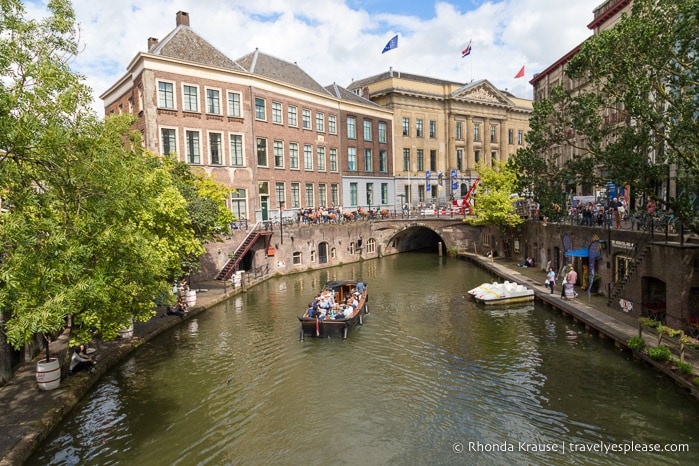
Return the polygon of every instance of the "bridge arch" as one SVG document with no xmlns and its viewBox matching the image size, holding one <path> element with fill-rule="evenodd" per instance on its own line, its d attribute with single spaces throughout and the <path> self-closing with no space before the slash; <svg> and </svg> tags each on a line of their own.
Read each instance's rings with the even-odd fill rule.
<svg viewBox="0 0 699 466">
<path fill-rule="evenodd" d="M 386 241 L 385 247 L 387 252 L 392 252 L 397 253 L 423 249 L 431 249 L 436 251 L 441 242 L 442 252 L 446 254 L 447 245 L 443 237 L 431 227 L 427 225 L 410 225 L 393 232 Z"/>
</svg>

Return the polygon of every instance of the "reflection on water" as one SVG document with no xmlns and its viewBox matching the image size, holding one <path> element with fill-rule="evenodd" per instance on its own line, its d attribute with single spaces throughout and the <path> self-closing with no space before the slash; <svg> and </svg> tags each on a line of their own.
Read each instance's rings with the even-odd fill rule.
<svg viewBox="0 0 699 466">
<path fill-rule="evenodd" d="M 465 295 L 467 290 L 491 278 L 463 261 L 424 254 L 403 254 L 396 257 L 273 279 L 229 300 L 145 345 L 103 379 L 28 464 L 404 464 L 626 464 L 641 461 L 645 464 L 685 464 L 699 460 L 696 426 L 699 422 L 699 406 L 672 383 L 564 317 L 538 305 L 498 308 L 478 306 Z M 364 278 L 369 284 L 371 314 L 346 339 L 298 339 L 297 315 L 327 280 Z M 542 446 L 605 443 L 687 443 L 690 453 L 573 453 L 520 451 L 519 441 Z M 482 449 L 514 451 L 469 451 L 469 447 Z"/>
</svg>

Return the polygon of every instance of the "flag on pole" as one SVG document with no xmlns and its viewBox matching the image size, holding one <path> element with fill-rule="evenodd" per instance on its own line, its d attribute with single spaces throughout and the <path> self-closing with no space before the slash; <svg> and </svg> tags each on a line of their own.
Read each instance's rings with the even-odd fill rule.
<svg viewBox="0 0 699 466">
<path fill-rule="evenodd" d="M 524 77 L 525 68 L 523 65 L 522 67 L 519 71 L 514 77 L 515 79 L 518 78 Z"/>
<path fill-rule="evenodd" d="M 383 53 L 389 51 L 398 47 L 398 35 L 396 35 L 391 39 L 390 39 L 384 48 L 382 52 Z"/>
<path fill-rule="evenodd" d="M 462 58 L 466 57 L 467 56 L 471 53 L 471 41 L 473 40 L 470 40 L 468 45 L 467 46 L 463 51 L 462 49 Z"/>
</svg>

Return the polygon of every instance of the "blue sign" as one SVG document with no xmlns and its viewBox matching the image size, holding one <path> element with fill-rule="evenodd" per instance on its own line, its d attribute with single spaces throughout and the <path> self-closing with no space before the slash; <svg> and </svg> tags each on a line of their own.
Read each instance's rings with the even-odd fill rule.
<svg viewBox="0 0 699 466">
<path fill-rule="evenodd" d="M 426 174 L 426 191 L 431 191 L 430 180 L 431 175 L 431 171 L 427 169 Z"/>
<path fill-rule="evenodd" d="M 457 170 L 453 169 L 451 171 L 452 185 L 451 183 L 452 189 L 453 190 L 457 190 L 458 188 L 457 178 L 458 174 Z"/>
</svg>

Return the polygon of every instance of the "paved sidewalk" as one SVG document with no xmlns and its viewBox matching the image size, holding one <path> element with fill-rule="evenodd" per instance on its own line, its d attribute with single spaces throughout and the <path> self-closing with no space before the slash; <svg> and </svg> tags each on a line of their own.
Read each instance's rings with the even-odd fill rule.
<svg viewBox="0 0 699 466">
<path fill-rule="evenodd" d="M 161 317 L 166 310 L 161 306 L 154 317 L 147 322 L 134 324 L 134 334 L 132 338 L 115 340 L 108 342 L 92 342 L 88 346 L 97 349 L 96 356 L 97 364 L 95 373 L 91 375 L 83 372 L 67 377 L 67 367 L 61 367 L 62 380 L 60 387 L 54 390 L 44 391 L 39 389 L 36 380 L 36 362 L 40 357 L 19 367 L 9 382 L 0 389 L 0 466 L 19 465 L 26 461 L 38 446 L 108 369 L 122 361 L 126 355 L 139 345 L 171 327 L 180 323 L 181 319 L 176 316 Z M 233 288 L 216 281 L 193 285 L 192 289 L 198 290 L 196 305 L 192 307 L 184 318 L 186 320 L 233 295 Z M 69 336 L 67 331 L 59 338 L 50 344 L 50 353 L 64 362 L 68 347 Z"/>
</svg>

